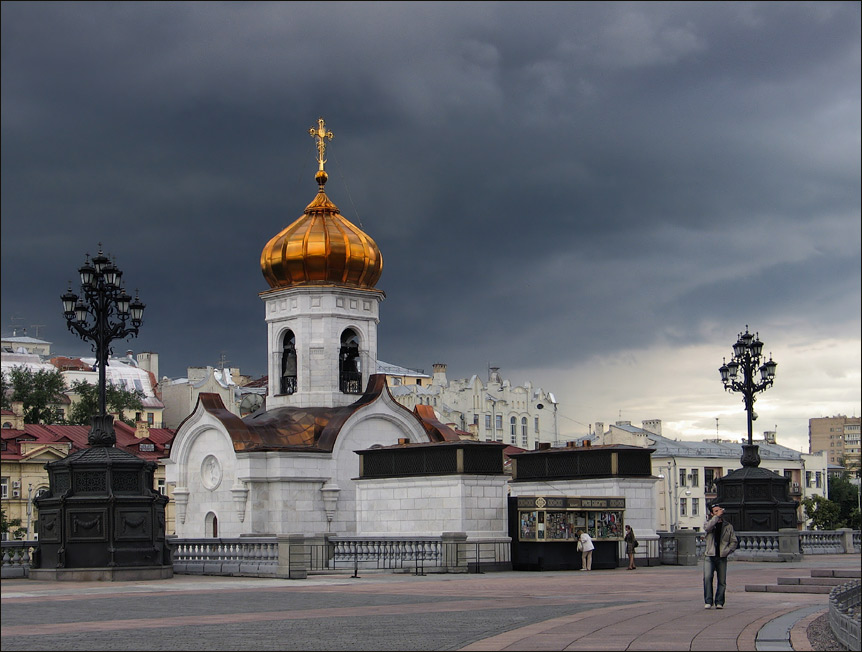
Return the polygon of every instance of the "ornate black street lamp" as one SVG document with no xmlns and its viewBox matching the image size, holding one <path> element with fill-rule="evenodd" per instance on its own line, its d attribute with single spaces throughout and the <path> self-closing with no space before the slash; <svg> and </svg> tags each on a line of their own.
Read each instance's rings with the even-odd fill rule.
<svg viewBox="0 0 862 652">
<path fill-rule="evenodd" d="M 109 356 L 112 352 L 111 341 L 138 335 L 145 306 L 136 295 L 134 300 L 127 294 L 122 284 L 122 271 L 102 252 L 100 243 L 99 254 L 90 261 L 88 254 L 83 265 L 79 270 L 81 281 L 81 296 L 74 294 L 70 286 L 66 293 L 61 297 L 68 329 L 85 340 L 92 342 L 92 348 L 95 353 L 99 375 L 99 412 L 93 418 L 88 440 L 89 446 L 113 446 L 116 442 L 112 416 L 106 411 L 106 369 Z"/>
<path fill-rule="evenodd" d="M 791 499 L 788 492 L 790 479 L 760 466 L 759 447 L 753 444 L 753 421 L 757 418 L 754 407 L 757 395 L 773 385 L 777 365 L 771 358 L 764 362 L 762 357 L 763 345 L 758 334 L 751 334 L 746 326 L 745 332 L 739 334 L 737 341 L 733 346 L 733 356 L 730 362 L 725 361 L 719 369 L 722 381 L 727 392 L 741 392 L 747 416 L 748 435 L 747 444 L 743 444 L 741 460 L 742 468 L 734 470 L 715 480 L 717 495 L 715 502 L 725 507 L 725 517 L 740 531 L 774 531 L 784 528 L 796 529 L 798 503 Z M 792 561 L 798 558 L 798 551 L 788 549 L 778 552 L 782 560 Z"/>
<path fill-rule="evenodd" d="M 729 365 L 725 360 L 719 371 L 726 391 L 742 393 L 743 401 L 747 415 L 748 444 L 743 446 L 741 461 L 743 466 L 759 466 L 761 460 L 758 451 L 758 447 L 753 444 L 753 422 L 757 417 L 754 408 L 757 393 L 763 392 L 773 384 L 777 365 L 772 359 L 761 364 L 763 344 L 759 339 L 759 334 L 751 335 L 747 325 L 745 333 L 740 333 L 737 341 L 733 346 L 733 356 Z M 760 375 L 760 382 L 754 377 L 758 371 Z"/>
<path fill-rule="evenodd" d="M 61 296 L 68 329 L 90 343 L 96 355 L 99 377 L 99 409 L 93 417 L 87 447 L 45 465 L 49 478 L 49 490 L 33 500 L 39 511 L 40 536 L 39 547 L 30 568 L 30 579 L 59 580 L 137 580 L 158 579 L 172 576 L 170 548 L 165 535 L 165 506 L 169 499 L 153 488 L 157 464 L 117 447 L 112 415 L 106 412 L 106 371 L 112 341 L 138 334 L 145 305 L 136 297 L 134 301 L 123 288 L 122 273 L 102 251 L 97 255 L 80 267 L 81 295 L 74 294 L 71 288 Z"/>
</svg>

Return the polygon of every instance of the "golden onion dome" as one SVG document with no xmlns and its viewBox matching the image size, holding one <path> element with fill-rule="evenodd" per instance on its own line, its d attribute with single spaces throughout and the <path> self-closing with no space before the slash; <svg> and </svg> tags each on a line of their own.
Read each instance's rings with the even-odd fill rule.
<svg viewBox="0 0 862 652">
<path fill-rule="evenodd" d="M 318 195 L 306 208 L 303 215 L 270 240 L 263 249 L 261 256 L 261 270 L 272 289 L 319 284 L 373 289 L 382 272 L 382 255 L 374 240 L 340 214 L 336 205 L 330 201 L 324 190 L 328 175 L 323 169 L 324 137 L 332 138 L 331 132 L 326 132 L 321 118 L 318 129 L 312 129 L 310 133 L 318 139 L 319 169 L 315 178 L 319 185 Z"/>
</svg>

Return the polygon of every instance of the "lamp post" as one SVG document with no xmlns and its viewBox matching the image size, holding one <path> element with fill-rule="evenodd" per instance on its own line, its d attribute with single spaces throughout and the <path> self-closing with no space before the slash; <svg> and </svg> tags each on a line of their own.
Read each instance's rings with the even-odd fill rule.
<svg viewBox="0 0 862 652">
<path fill-rule="evenodd" d="M 83 340 L 91 342 L 95 353 L 99 375 L 99 412 L 93 417 L 88 439 L 89 446 L 113 446 L 116 442 L 112 416 L 106 413 L 106 369 L 112 341 L 138 334 L 145 306 L 136 295 L 134 300 L 127 294 L 122 284 L 122 271 L 102 252 L 100 243 L 98 254 L 90 261 L 89 254 L 79 271 L 81 282 L 81 296 L 72 293 L 71 285 L 61 298 L 68 329 Z"/>
<path fill-rule="evenodd" d="M 671 501 L 669 486 L 670 488 L 668 477 L 664 474 L 659 474 L 658 477 L 660 479 L 664 479 L 666 488 L 665 495 L 666 493 L 667 511 L 666 516 L 668 523 L 668 531 L 673 532 L 674 530 L 671 513 L 672 509 L 672 499 Z"/>
<path fill-rule="evenodd" d="M 726 391 L 741 393 L 747 416 L 748 444 L 743 446 L 741 461 L 742 467 L 757 467 L 761 462 L 757 447 L 753 443 L 753 421 L 758 417 L 753 409 L 757 394 L 764 391 L 773 384 L 777 365 L 771 358 L 766 362 L 760 363 L 763 346 L 758 334 L 751 335 L 747 325 L 745 333 L 740 333 L 737 341 L 733 346 L 733 356 L 729 364 L 725 360 L 719 370 Z M 760 375 L 760 382 L 754 377 L 758 371 Z"/>
<path fill-rule="evenodd" d="M 86 569 L 85 579 L 98 581 L 163 579 L 172 576 L 171 553 L 165 535 L 165 506 L 169 499 L 153 487 L 157 462 L 144 459 L 116 445 L 117 440 L 112 417 L 106 410 L 106 369 L 112 341 L 138 334 L 145 305 L 136 297 L 134 301 L 123 288 L 121 271 L 102 252 L 100 243 L 98 255 L 87 260 L 79 270 L 81 282 L 80 297 L 70 289 L 61 297 L 68 329 L 86 341 L 92 342 L 99 373 L 99 412 L 93 416 L 87 447 L 47 464 L 49 486 L 34 499 L 39 525 L 39 551 L 30 568 L 30 579 L 52 580 L 79 579 L 82 569 Z"/>
</svg>

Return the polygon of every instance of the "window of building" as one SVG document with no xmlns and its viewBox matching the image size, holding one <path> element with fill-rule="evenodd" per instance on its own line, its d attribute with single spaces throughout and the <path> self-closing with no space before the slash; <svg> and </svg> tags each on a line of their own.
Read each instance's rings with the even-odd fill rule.
<svg viewBox="0 0 862 652">
<path fill-rule="evenodd" d="M 805 483 L 806 481 L 806 487 L 812 487 L 812 472 L 808 471 L 806 471 L 806 478 Z"/>
<path fill-rule="evenodd" d="M 680 468 L 679 471 L 679 486 L 682 487 L 688 486 L 686 484 L 686 469 Z"/>
<path fill-rule="evenodd" d="M 160 478 L 158 479 L 157 480 L 157 489 L 161 495 L 166 495 L 166 482 L 164 478 Z"/>
<path fill-rule="evenodd" d="M 822 475 L 819 471 L 815 473 L 815 485 L 817 488 L 821 488 L 822 484 L 821 485 L 822 479 Z"/>
<path fill-rule="evenodd" d="M 537 435 L 539 432 L 539 419 L 540 418 L 536 417 L 534 419 L 534 431 Z"/>
<path fill-rule="evenodd" d="M 5 499 L 9 497 L 9 477 L 3 477 L 0 480 L 0 498 Z"/>
<path fill-rule="evenodd" d="M 150 427 L 154 426 L 154 413 L 148 411 L 147 416 L 147 422 Z"/>
<path fill-rule="evenodd" d="M 681 498 L 680 501 L 680 516 L 686 516 L 687 514 L 687 499 L 685 498 Z"/>
<path fill-rule="evenodd" d="M 514 446 L 517 444 L 517 437 L 514 433 L 510 435 L 510 444 Z"/>
<path fill-rule="evenodd" d="M 141 443 L 139 446 L 140 451 L 143 452 L 154 452 L 155 448 L 153 443 Z"/>
<path fill-rule="evenodd" d="M 512 438 L 512 443 L 515 444 L 515 439 L 517 432 L 517 419 L 513 415 L 510 419 L 510 434 Z"/>
<path fill-rule="evenodd" d="M 713 493 L 717 492 L 717 487 L 715 484 L 715 480 L 720 474 L 716 472 L 716 470 L 712 468 L 705 468 L 704 477 L 706 491 Z"/>
<path fill-rule="evenodd" d="M 692 516 L 696 516 L 699 515 L 699 504 L 700 500 L 697 498 L 692 498 L 691 501 L 691 510 Z"/>
<path fill-rule="evenodd" d="M 691 487 L 699 487 L 699 469 L 691 469 L 690 475 L 691 477 Z"/>
<path fill-rule="evenodd" d="M 491 430 L 491 415 L 486 413 L 485 418 L 485 429 L 487 430 Z"/>
<path fill-rule="evenodd" d="M 498 414 L 495 418 L 495 426 L 496 430 L 501 431 L 503 422 L 502 421 L 503 416 Z"/>
</svg>

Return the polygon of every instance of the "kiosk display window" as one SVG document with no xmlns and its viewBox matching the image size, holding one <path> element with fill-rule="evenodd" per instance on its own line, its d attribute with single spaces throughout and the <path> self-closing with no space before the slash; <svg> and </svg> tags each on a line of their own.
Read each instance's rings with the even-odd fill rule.
<svg viewBox="0 0 862 652">
<path fill-rule="evenodd" d="M 583 529 L 595 540 L 621 540 L 624 535 L 624 522 L 625 498 L 609 497 L 563 497 L 559 496 L 543 497 L 517 497 L 519 524 L 519 540 L 524 541 L 575 541 L 577 530 Z"/>
</svg>

